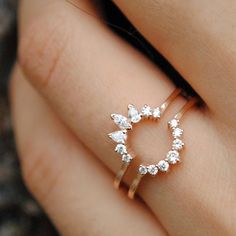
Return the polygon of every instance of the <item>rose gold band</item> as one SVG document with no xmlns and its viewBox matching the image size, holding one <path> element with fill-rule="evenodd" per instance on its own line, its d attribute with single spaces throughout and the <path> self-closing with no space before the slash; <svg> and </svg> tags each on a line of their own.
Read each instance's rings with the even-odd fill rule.
<svg viewBox="0 0 236 236">
<path fill-rule="evenodd" d="M 133 181 L 130 186 L 128 193 L 128 197 L 131 199 L 133 199 L 138 188 L 140 184 L 142 179 L 145 175 L 146 174 L 141 174 L 138 170 L 138 173 Z M 191 98 L 180 110 L 173 118 L 179 121 L 182 119 L 183 115 L 198 102 L 198 99 L 194 98 Z"/>
<path fill-rule="evenodd" d="M 160 114 L 163 115 L 165 111 L 166 111 L 169 106 L 176 98 L 181 92 L 182 90 L 180 88 L 176 88 L 168 97 L 161 105 L 160 108 Z M 124 176 L 128 169 L 131 163 L 132 162 L 122 162 L 122 163 L 121 167 L 116 176 L 114 182 L 114 187 L 118 189 Z"/>
</svg>

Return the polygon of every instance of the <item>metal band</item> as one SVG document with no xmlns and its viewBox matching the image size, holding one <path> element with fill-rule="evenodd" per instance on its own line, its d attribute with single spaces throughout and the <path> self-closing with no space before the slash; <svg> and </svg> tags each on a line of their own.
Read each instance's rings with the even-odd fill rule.
<svg viewBox="0 0 236 236">
<path fill-rule="evenodd" d="M 145 119 L 146 118 L 153 118 L 158 119 L 162 116 L 169 106 L 181 92 L 182 90 L 178 88 L 176 88 L 161 105 L 161 106 L 155 109 L 159 109 L 159 116 L 149 115 L 151 116 L 145 116 L 145 114 L 141 116 L 141 112 L 140 115 L 140 120 L 135 121 L 133 120 L 132 122 L 132 118 L 131 116 L 131 121 L 130 125 L 126 120 L 125 126 L 129 128 L 123 129 L 120 131 L 125 132 L 124 135 L 127 135 L 127 133 L 131 128 L 132 130 L 132 124 L 137 123 L 142 120 L 141 119 L 141 118 Z M 132 161 L 132 160 L 135 156 L 135 154 L 134 154 L 131 159 L 131 154 L 130 157 L 127 161 L 122 160 L 122 164 L 115 178 L 114 183 L 115 188 L 117 188 L 118 189 L 121 183 L 123 178 L 127 171 Z M 122 128 L 119 122 L 118 118 L 122 116 L 118 114 L 112 114 L 111 116 L 112 118 L 119 127 Z M 112 136 L 113 133 L 109 134 L 109 136 L 115 141 L 113 137 Z M 129 108 L 134 105 L 129 105 L 128 108 L 129 110 Z M 123 121 L 124 121 L 125 118 L 120 118 L 120 120 L 123 119 Z M 124 145 L 125 141 L 124 142 L 120 145 Z M 123 122 L 123 126 L 124 126 L 124 122 Z M 144 107 L 147 106 L 146 104 Z M 116 121 L 114 120 L 117 119 Z M 122 157 L 123 158 L 124 154 Z"/>
<path fill-rule="evenodd" d="M 137 175 L 131 184 L 128 193 L 128 198 L 133 199 L 138 188 L 143 178 L 148 172 L 148 167 L 150 167 L 155 168 L 153 174 L 154 175 L 158 174 L 158 170 L 166 172 L 169 168 L 169 164 L 176 164 L 179 160 L 179 152 L 177 148 L 173 149 L 173 147 L 172 146 L 172 150 L 168 152 L 167 157 L 165 160 L 161 160 L 157 165 L 152 165 L 148 166 L 140 165 Z M 199 101 L 195 98 L 191 98 L 180 110 L 174 117 L 170 122 L 168 122 L 170 128 L 173 132 L 177 128 L 179 132 L 182 131 L 178 126 L 180 119 L 182 119 L 183 115 Z M 176 136 L 175 139 L 176 141 Z M 169 153 L 169 158 L 168 156 Z"/>
</svg>

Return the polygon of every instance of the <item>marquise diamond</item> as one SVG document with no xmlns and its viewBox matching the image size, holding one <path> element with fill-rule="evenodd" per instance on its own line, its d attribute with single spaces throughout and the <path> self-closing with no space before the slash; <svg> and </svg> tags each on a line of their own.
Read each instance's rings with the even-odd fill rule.
<svg viewBox="0 0 236 236">
<path fill-rule="evenodd" d="M 112 114 L 111 117 L 115 123 L 115 124 L 119 126 L 119 128 L 124 129 L 131 129 L 132 127 L 132 125 L 131 125 L 126 117 L 122 115 L 118 114 Z"/>
<path fill-rule="evenodd" d="M 109 134 L 108 135 L 112 140 L 118 143 L 120 143 L 124 144 L 127 139 L 127 131 L 125 130 L 118 130 L 120 131 L 116 131 Z"/>
</svg>

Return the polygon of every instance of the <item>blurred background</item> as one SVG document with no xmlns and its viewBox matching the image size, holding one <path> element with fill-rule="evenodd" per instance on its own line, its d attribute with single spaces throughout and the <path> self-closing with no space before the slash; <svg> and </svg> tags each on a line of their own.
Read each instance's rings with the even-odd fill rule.
<svg viewBox="0 0 236 236">
<path fill-rule="evenodd" d="M 16 29 L 16 20 L 17 0 L 0 0 L 0 236 L 46 236 L 57 235 L 46 216 L 38 205 L 25 188 L 21 176 L 14 141 L 10 119 L 9 104 L 7 95 L 10 70 L 15 60 L 16 48 L 16 38 L 17 34 Z"/>
</svg>

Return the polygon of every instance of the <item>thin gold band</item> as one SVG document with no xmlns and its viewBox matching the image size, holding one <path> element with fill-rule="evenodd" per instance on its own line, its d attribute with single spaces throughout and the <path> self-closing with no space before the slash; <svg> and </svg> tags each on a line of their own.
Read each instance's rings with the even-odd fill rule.
<svg viewBox="0 0 236 236">
<path fill-rule="evenodd" d="M 139 171 L 135 178 L 131 184 L 128 192 L 128 196 L 130 199 L 134 199 L 135 194 L 141 182 L 141 181 L 145 175 L 140 174 Z M 184 114 L 198 102 L 198 99 L 196 98 L 191 98 L 180 110 L 174 117 L 174 119 L 179 120 L 183 117 Z"/>
<path fill-rule="evenodd" d="M 126 163 L 122 162 L 120 169 L 117 174 L 114 181 L 114 186 L 117 190 L 119 188 L 122 180 L 129 167 L 131 163 L 131 162 Z M 181 92 L 182 90 L 180 88 L 176 88 L 167 98 L 162 104 L 160 107 L 160 111 L 162 115 L 163 114 L 169 106 Z"/>
</svg>

